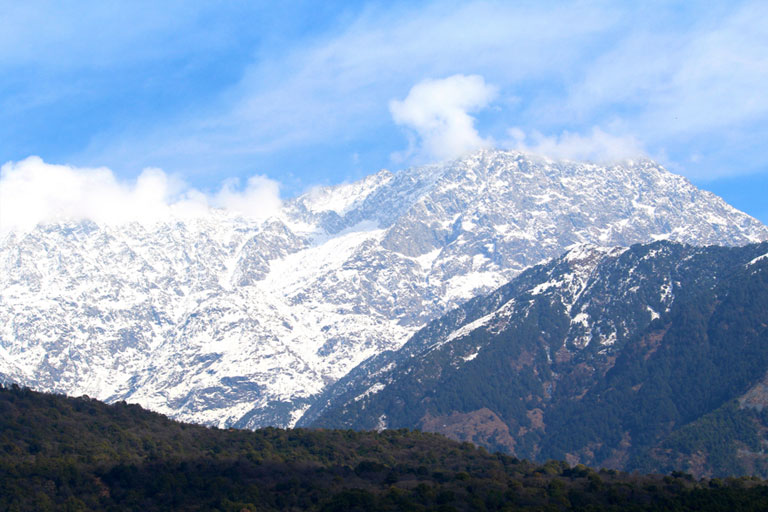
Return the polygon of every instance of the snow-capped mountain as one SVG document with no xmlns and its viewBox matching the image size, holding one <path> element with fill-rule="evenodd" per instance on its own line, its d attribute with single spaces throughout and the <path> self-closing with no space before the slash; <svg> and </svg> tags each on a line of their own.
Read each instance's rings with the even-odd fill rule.
<svg viewBox="0 0 768 512">
<path fill-rule="evenodd" d="M 89 222 L 42 225 L 31 231 L 6 234 L 0 243 L 0 376 L 38 389 L 88 395 L 109 401 L 127 399 L 179 419 L 225 426 L 293 425 L 320 392 L 371 356 L 401 347 L 418 328 L 472 297 L 493 290 L 533 264 L 558 255 L 575 243 L 617 246 L 663 238 L 693 244 L 739 245 L 768 239 L 768 227 L 648 160 L 606 166 L 541 158 L 513 152 L 484 150 L 449 163 L 407 169 L 393 174 L 385 170 L 354 183 L 317 189 L 285 203 L 279 215 L 259 223 L 214 210 L 206 217 L 145 225 L 102 226 Z"/>
<path fill-rule="evenodd" d="M 613 249 L 587 245 L 576 246 L 560 257 L 529 269 L 490 294 L 471 300 L 421 329 L 400 349 L 373 357 L 328 388 L 300 420 L 302 426 L 363 429 L 414 428 L 431 431 L 535 460 L 555 459 L 619 469 L 665 472 L 678 468 L 700 475 L 768 474 L 768 425 L 766 383 L 768 379 L 768 242 L 735 248 L 690 246 L 661 241 Z"/>
</svg>

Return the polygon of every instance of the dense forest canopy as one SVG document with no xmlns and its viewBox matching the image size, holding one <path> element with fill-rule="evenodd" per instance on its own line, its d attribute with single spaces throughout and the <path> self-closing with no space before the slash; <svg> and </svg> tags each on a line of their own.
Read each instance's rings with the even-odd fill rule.
<svg viewBox="0 0 768 512">
<path fill-rule="evenodd" d="M 69 398 L 12 386 L 0 388 L 0 510 L 219 510 L 223 511 L 294 510 L 350 511 L 425 510 L 561 510 L 764 510 L 768 505 L 768 484 L 757 478 L 695 479 L 684 473 L 645 476 L 551 461 L 539 465 L 501 454 L 492 454 L 471 444 L 452 441 L 439 435 L 407 430 L 388 430 L 378 433 L 347 430 L 265 429 L 256 431 L 222 430 L 175 422 L 131 404 L 107 405 L 87 397 Z"/>
</svg>

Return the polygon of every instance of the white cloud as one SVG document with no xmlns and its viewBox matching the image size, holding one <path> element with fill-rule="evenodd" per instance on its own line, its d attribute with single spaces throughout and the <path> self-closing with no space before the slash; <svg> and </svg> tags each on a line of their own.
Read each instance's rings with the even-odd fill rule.
<svg viewBox="0 0 768 512">
<path fill-rule="evenodd" d="M 281 202 L 279 196 L 279 183 L 264 176 L 252 176 L 247 181 L 245 188 L 241 191 L 237 189 L 238 180 L 229 180 L 225 181 L 220 191 L 211 198 L 210 202 L 214 207 L 221 208 L 253 218 L 264 218 L 274 213 L 280 208 Z"/>
<path fill-rule="evenodd" d="M 610 162 L 619 160 L 635 158 L 646 155 L 641 144 L 635 137 L 629 135 L 619 136 L 610 134 L 597 127 L 593 127 L 591 133 L 584 135 L 565 131 L 559 136 L 545 136 L 535 130 L 528 136 L 521 128 L 513 128 L 508 131 L 510 138 L 504 145 L 510 149 L 514 149 L 558 159 L 583 160 L 597 162 Z"/>
<path fill-rule="evenodd" d="M 160 82 L 171 88 L 184 82 L 171 63 L 184 63 L 192 70 L 213 60 L 209 48 L 217 47 L 224 62 L 229 54 L 240 57 L 221 68 L 233 71 L 230 77 L 204 95 L 186 94 L 195 101 L 182 102 L 167 115 L 131 117 L 127 112 L 117 112 L 118 123 L 88 122 L 80 143 L 54 152 L 82 164 L 107 164 L 119 172 L 151 165 L 193 175 L 239 171 L 267 161 L 291 160 L 297 151 L 315 147 L 357 149 L 366 162 L 366 146 L 375 147 L 377 156 L 391 151 L 396 131 L 385 105 L 424 78 L 476 73 L 522 100 L 510 108 L 502 96 L 493 103 L 499 110 L 477 122 L 483 136 L 503 137 L 504 126 L 515 125 L 549 134 L 570 130 L 585 134 L 595 125 L 613 132 L 611 122 L 618 118 L 655 156 L 664 152 L 681 162 L 697 152 L 700 162 L 683 170 L 688 176 L 736 173 L 764 169 L 768 96 L 762 92 L 768 79 L 768 34 L 758 22 L 768 16 L 768 3 L 759 1 L 708 2 L 706 10 L 692 4 L 583 1 L 558 3 L 469 1 L 388 4 L 365 3 L 333 13 L 331 8 L 310 33 L 295 29 L 306 19 L 299 15 L 293 32 L 284 33 L 285 13 L 282 4 L 256 16 L 252 10 L 190 7 L 182 1 L 156 12 L 136 7 L 79 9 L 16 7 L 9 12 L 8 30 L 0 32 L 0 64 L 8 67 L 6 75 L 20 81 L 19 93 L 0 98 L 0 111 L 13 136 L 34 112 L 70 112 L 71 96 L 82 91 L 88 105 L 118 103 L 165 75 L 173 78 Z M 8 156 L 19 146 L 45 153 L 19 135 L 17 140 L 5 136 Z M 245 38 L 256 19 L 265 20 L 263 42 Z M 127 90 L 100 79 L 109 76 L 120 82 L 130 75 L 138 77 Z M 225 10 L 220 23 L 195 24 Z M 81 73 L 82 68 L 92 69 L 99 81 Z M 46 24 L 26 12 L 43 13 Z M 51 104 L 68 108 L 39 108 Z"/>
<path fill-rule="evenodd" d="M 594 56 L 560 96 L 544 96 L 530 106 L 527 118 L 550 124 L 564 119 L 568 125 L 607 125 L 617 118 L 633 132 L 654 155 L 667 153 L 680 164 L 667 160 L 667 165 L 692 178 L 706 179 L 763 170 L 766 156 L 764 143 L 768 116 L 768 98 L 762 85 L 768 82 L 768 34 L 756 20 L 767 19 L 768 5 L 764 2 L 739 2 L 709 10 L 685 25 L 655 29 L 640 26 L 628 31 L 610 49 Z"/>
<path fill-rule="evenodd" d="M 209 195 L 188 187 L 180 180 L 158 169 L 150 168 L 144 170 L 133 183 L 120 182 L 109 168 L 79 168 L 70 166 L 49 164 L 34 156 L 18 162 L 6 163 L 0 170 L 0 232 L 15 230 L 26 231 L 41 223 L 65 220 L 91 220 L 100 224 L 118 224 L 136 221 L 146 224 L 171 218 L 203 215 L 212 208 L 219 208 L 252 218 L 263 218 L 275 213 L 280 206 L 279 183 L 262 176 L 251 177 L 242 191 L 237 189 L 235 181 L 225 182 L 217 193 Z"/>
<path fill-rule="evenodd" d="M 256 53 L 259 57 L 243 70 L 242 79 L 200 110 L 191 108 L 180 117 L 166 120 L 152 129 L 92 137 L 90 146 L 76 157 L 85 162 L 106 162 L 136 168 L 151 164 L 173 169 L 212 172 L 246 166 L 261 155 L 293 150 L 304 145 L 333 145 L 354 137 L 387 140 L 394 135 L 386 103 L 425 77 L 444 77 L 459 73 L 483 75 L 489 82 L 506 86 L 531 76 L 539 76 L 552 68 L 567 69 L 578 54 L 583 53 L 581 42 L 590 40 L 607 28 L 614 16 L 602 5 L 582 4 L 549 6 L 545 9 L 516 6 L 506 2 L 437 2 L 420 5 L 378 6 L 371 4 L 329 31 L 309 38 L 297 38 L 294 45 Z M 562 45 L 563 37 L 572 44 Z"/>
<path fill-rule="evenodd" d="M 409 152 L 416 151 L 429 158 L 446 159 L 455 157 L 472 150 L 489 145 L 491 141 L 481 138 L 474 126 L 475 119 L 470 114 L 487 106 L 497 96 L 497 88 L 484 82 L 483 77 L 476 75 L 454 75 L 443 79 L 422 81 L 413 86 L 405 100 L 390 100 L 389 107 L 394 121 L 415 131 L 421 140 L 420 149 L 410 148 Z"/>
</svg>

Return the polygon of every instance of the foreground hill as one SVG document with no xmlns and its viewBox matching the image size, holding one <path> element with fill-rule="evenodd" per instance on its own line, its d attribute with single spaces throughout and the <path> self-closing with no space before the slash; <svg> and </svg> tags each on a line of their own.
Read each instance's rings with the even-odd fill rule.
<svg viewBox="0 0 768 512">
<path fill-rule="evenodd" d="M 0 389 L 0 510 L 216 510 L 225 511 L 294 510 L 350 511 L 429 510 L 507 510 L 524 507 L 528 510 L 764 510 L 768 503 L 768 485 L 757 479 L 694 480 L 686 474 L 640 476 L 612 471 L 598 471 L 554 461 L 539 466 L 504 455 L 493 455 L 470 444 L 455 442 L 434 434 L 404 431 L 364 432 L 265 429 L 257 431 L 220 430 L 174 422 L 136 406 L 120 403 L 109 406 L 86 397 L 74 399 L 12 387 Z"/>
<path fill-rule="evenodd" d="M 556 459 L 626 470 L 657 471 L 686 470 L 697 476 L 752 474 L 768 476 L 768 306 L 768 242 L 736 248 L 714 247 L 697 248 L 667 241 L 616 249 L 580 246 L 547 263 L 531 268 L 490 295 L 475 299 L 419 331 L 402 349 L 372 358 L 329 389 L 301 422 L 309 426 L 343 428 L 420 428 L 536 460 Z"/>
<path fill-rule="evenodd" d="M 293 425 L 319 393 L 364 360 L 383 351 L 397 349 L 419 328 L 474 296 L 492 291 L 531 265 L 559 255 L 571 244 L 626 245 L 662 238 L 693 244 L 741 245 L 768 239 L 768 227 L 648 160 L 603 165 L 546 159 L 518 153 L 486 150 L 447 163 L 372 175 L 356 183 L 318 189 L 286 202 L 276 216 L 260 223 L 214 211 L 201 217 L 172 219 L 160 224 L 97 225 L 89 221 L 39 226 L 28 232 L 9 233 L 0 240 L 0 376 L 42 390 L 137 403 L 176 418 L 220 426 Z"/>
</svg>

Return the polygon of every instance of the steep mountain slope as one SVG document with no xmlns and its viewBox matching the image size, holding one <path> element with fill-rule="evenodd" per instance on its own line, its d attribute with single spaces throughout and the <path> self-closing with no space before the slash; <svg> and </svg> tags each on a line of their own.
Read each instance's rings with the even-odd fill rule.
<svg viewBox="0 0 768 512">
<path fill-rule="evenodd" d="M 687 469 L 698 475 L 752 473 L 768 474 L 768 458 L 762 449 L 768 441 L 768 416 L 761 411 L 767 403 L 765 383 L 768 366 L 768 242 L 737 248 L 710 247 L 700 248 L 668 242 L 657 242 L 619 250 L 582 245 L 543 265 L 533 267 L 488 296 L 472 300 L 418 332 L 401 350 L 376 356 L 331 387 L 301 421 L 312 426 L 365 429 L 416 427 L 540 460 L 556 458 L 614 468 L 653 470 Z"/>
<path fill-rule="evenodd" d="M 147 225 L 102 226 L 87 222 L 39 226 L 32 231 L 6 234 L 0 243 L 0 376 L 41 389 L 92 396 L 109 401 L 126 399 L 180 419 L 224 426 L 292 425 L 320 392 L 368 357 L 400 347 L 417 329 L 472 297 L 493 290 L 530 265 L 559 254 L 570 244 L 586 242 L 611 246 L 663 238 L 692 243 L 736 245 L 768 239 L 767 227 L 647 160 L 606 166 L 572 162 L 558 162 L 516 153 L 483 150 L 453 162 L 390 173 L 384 170 L 357 183 L 318 189 L 285 203 L 279 215 L 259 223 L 215 211 L 204 217 Z"/>
</svg>

